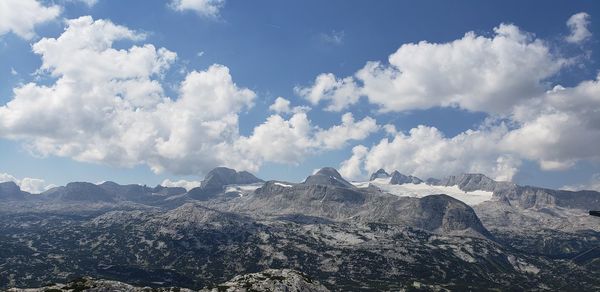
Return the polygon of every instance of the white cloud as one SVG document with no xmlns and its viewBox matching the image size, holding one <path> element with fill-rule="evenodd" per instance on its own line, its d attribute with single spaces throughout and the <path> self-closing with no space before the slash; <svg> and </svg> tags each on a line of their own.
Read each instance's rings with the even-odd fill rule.
<svg viewBox="0 0 600 292">
<path fill-rule="evenodd" d="M 289 113 L 293 110 L 290 107 L 291 102 L 288 100 L 282 97 L 277 97 L 273 104 L 268 109 L 276 113 Z"/>
<path fill-rule="evenodd" d="M 190 10 L 195 12 L 202 16 L 209 17 L 217 17 L 219 14 L 219 10 L 225 5 L 225 0 L 171 0 L 169 6 L 173 9 L 177 11 L 183 11 Z"/>
<path fill-rule="evenodd" d="M 381 112 L 397 112 L 438 107 L 457 107 L 471 111 L 480 111 L 492 114 L 508 114 L 515 104 L 538 96 L 547 90 L 546 80 L 567 65 L 569 61 L 551 53 L 549 47 L 542 41 L 510 24 L 502 24 L 494 29 L 494 34 L 489 37 L 477 35 L 473 32 L 468 32 L 462 38 L 446 43 L 432 43 L 424 41 L 402 45 L 397 51 L 389 56 L 388 65 L 381 62 L 369 62 L 352 77 L 337 78 L 331 73 L 318 75 L 312 87 L 295 87 L 296 93 L 314 104 L 324 101 L 329 103 L 326 109 L 332 111 L 339 111 L 358 102 L 361 95 L 367 97 L 370 103 L 377 105 Z"/>
<path fill-rule="evenodd" d="M 405 44 L 389 57 L 389 65 L 370 61 L 364 68 L 357 72 L 356 77 L 364 84 L 361 93 L 368 97 L 370 102 L 379 106 L 382 112 L 426 109 L 434 107 L 458 107 L 466 110 L 505 114 L 510 111 L 514 104 L 537 96 L 546 90 L 545 80 L 556 73 L 569 62 L 553 55 L 543 41 L 534 38 L 513 25 L 502 24 L 495 28 L 493 37 L 478 36 L 472 32 L 467 33 L 463 38 L 447 43 L 436 44 L 423 41 L 416 44 Z"/>
<path fill-rule="evenodd" d="M 398 133 L 389 138 L 385 138 L 369 149 L 367 153 L 363 151 L 356 153 L 348 160 L 341 164 L 347 173 L 372 172 L 380 168 L 391 169 L 423 177 L 439 177 L 464 172 L 480 172 L 501 180 L 510 180 L 518 171 L 522 160 L 537 161 L 543 170 L 564 170 L 572 167 L 580 161 L 600 161 L 600 117 L 600 76 L 596 80 L 584 81 L 574 87 L 566 88 L 559 86 L 526 103 L 516 106 L 505 123 L 489 120 L 476 130 L 468 130 L 451 138 L 445 137 L 437 128 L 422 126 L 411 129 L 408 134 Z"/>
<path fill-rule="evenodd" d="M 75 2 L 79 2 L 84 4 L 88 6 L 88 7 L 92 7 L 96 5 L 97 4 L 99 0 L 68 0 L 66 1 Z"/>
<path fill-rule="evenodd" d="M 6 182 L 11 181 L 16 183 L 20 187 L 22 191 L 24 191 L 35 194 L 40 193 L 56 186 L 52 184 L 48 184 L 42 179 L 32 178 L 28 178 L 18 179 L 10 174 L 4 173 L 0 173 L 0 182 Z"/>
<path fill-rule="evenodd" d="M 11 72 L 10 70 L 11 75 L 15 76 L 19 74 L 18 73 L 12 66 L 11 68 Z"/>
<path fill-rule="evenodd" d="M 548 170 L 558 170 L 570 168 L 579 161 L 584 160 L 598 161 L 600 157 L 600 150 L 597 146 L 600 142 L 600 76 L 593 80 L 584 81 L 574 87 L 566 88 L 559 86 L 526 105 L 521 105 L 515 108 L 512 119 L 519 126 L 507 134 L 503 141 L 503 147 L 520 154 L 524 158 L 539 161 L 541 168 Z"/>
<path fill-rule="evenodd" d="M 389 57 L 389 63 L 369 62 L 353 76 L 340 79 L 331 74 L 320 74 L 310 88 L 295 88 L 296 92 L 314 104 L 324 101 L 329 102 L 328 110 L 339 110 L 356 103 L 360 96 L 364 96 L 382 112 L 401 112 L 439 107 L 456 107 L 467 110 L 486 113 L 490 116 L 479 128 L 461 133 L 453 137 L 445 137 L 436 127 L 420 126 L 403 133 L 391 125 L 382 126 L 389 136 L 370 148 L 356 147 L 351 158 L 341 164 L 342 171 L 351 178 L 380 168 L 394 169 L 422 177 L 438 177 L 461 172 L 481 172 L 502 180 L 510 180 L 518 171 L 523 160 L 537 161 L 543 170 L 557 170 L 570 168 L 582 160 L 600 161 L 600 114 L 600 87 L 598 79 L 585 81 L 571 88 L 556 85 L 553 90 L 548 79 L 576 61 L 553 54 L 545 42 L 513 25 L 502 24 L 495 28 L 492 36 L 479 36 L 472 32 L 466 33 L 462 38 L 446 43 L 430 43 L 425 41 L 403 45 Z M 573 18 L 574 27 L 585 28 L 588 17 L 582 14 Z"/>
<path fill-rule="evenodd" d="M 317 76 L 312 86 L 306 87 L 295 87 L 294 90 L 296 94 L 306 99 L 314 105 L 318 104 L 322 101 L 327 101 L 331 103 L 325 108 L 328 111 L 340 111 L 353 104 L 357 103 L 360 97 L 359 89 L 352 77 L 347 77 L 343 79 L 336 78 L 334 74 L 330 73 L 325 74 L 321 74 Z"/>
<path fill-rule="evenodd" d="M 299 163 L 307 156 L 326 149 L 339 149 L 345 146 L 348 141 L 355 140 L 361 140 L 379 129 L 374 119 L 367 117 L 355 123 L 352 114 L 348 113 L 342 116 L 342 124 L 333 126 L 327 129 L 321 129 L 312 125 L 305 112 L 297 112 L 288 121 L 277 115 L 273 115 L 264 123 L 256 127 L 250 137 L 241 137 L 237 144 L 237 148 L 242 152 L 244 157 L 254 157 L 258 160 L 286 163 Z"/>
<path fill-rule="evenodd" d="M 315 136 L 316 140 L 320 142 L 325 149 L 337 149 L 343 147 L 348 140 L 363 140 L 371 134 L 379 130 L 379 127 L 374 119 L 370 117 L 366 117 L 356 123 L 353 116 L 351 113 L 347 113 L 342 116 L 342 124 L 333 126 L 329 129 L 318 131 Z"/>
<path fill-rule="evenodd" d="M 501 126 L 491 129 L 470 130 L 448 139 L 435 127 L 419 126 L 410 130 L 408 134 L 399 133 L 391 139 L 385 138 L 366 151 L 362 148 L 358 148 L 350 159 L 342 163 L 342 168 L 346 174 L 361 174 L 363 169 L 371 173 L 381 168 L 395 170 L 424 178 L 433 177 L 441 177 L 451 174 L 467 172 L 475 172 L 484 173 L 496 178 L 509 181 L 516 172 L 516 167 L 520 164 L 519 160 L 506 154 L 499 153 L 496 145 L 506 132 L 506 128 Z"/>
<path fill-rule="evenodd" d="M 293 115 L 288 121 L 276 114 L 255 128 L 251 137 L 240 136 L 238 118 L 240 113 L 252 107 L 256 96 L 254 92 L 235 84 L 227 67 L 215 64 L 203 71 L 191 71 L 180 84 L 177 100 L 165 95 L 161 83 L 163 74 L 176 59 L 176 54 L 164 48 L 155 48 L 152 44 L 134 45 L 127 49 L 114 49 L 113 42 L 120 40 L 139 42 L 145 36 L 106 20 L 94 20 L 88 16 L 68 21 L 65 31 L 57 38 L 44 38 L 33 45 L 34 52 L 42 57 L 42 65 L 38 71 L 54 77 L 55 81 L 48 84 L 27 83 L 14 89 L 13 99 L 0 108 L 0 136 L 24 142 L 30 151 L 41 156 L 53 155 L 72 158 L 81 161 L 128 167 L 146 163 L 156 174 L 165 171 L 176 174 L 202 174 L 216 166 L 227 166 L 243 170 L 255 171 L 266 161 L 285 163 L 299 163 L 306 155 L 328 149 L 343 147 L 348 140 L 361 139 L 377 128 L 373 119 L 368 118 L 355 122 L 351 116 L 345 115 L 342 124 L 325 130 L 312 126 L 303 106 L 291 108 Z M 318 134 L 326 131 L 335 138 Z"/>
<path fill-rule="evenodd" d="M 34 0 L 2 0 L 0 3 L 0 36 L 5 34 L 11 32 L 25 39 L 32 39 L 35 35 L 34 28 L 38 25 L 55 19 L 61 14 L 61 8 L 56 5 L 45 6 L 38 1 Z"/>
<path fill-rule="evenodd" d="M 274 112 L 278 114 L 288 114 L 293 113 L 306 112 L 310 110 L 311 108 L 307 106 L 301 106 L 291 107 L 291 102 L 288 100 L 282 97 L 277 97 L 273 104 L 269 107 L 269 110 Z"/>
<path fill-rule="evenodd" d="M 18 182 L 18 180 L 13 176 L 9 174 L 5 173 L 0 173 L 0 182 L 10 182 L 8 181 Z"/>
<path fill-rule="evenodd" d="M 588 27 L 590 23 L 590 15 L 584 12 L 580 12 L 571 16 L 567 21 L 567 25 L 571 33 L 565 38 L 567 42 L 576 43 L 581 43 L 591 38 L 592 34 L 589 30 Z"/>
<path fill-rule="evenodd" d="M 358 180 L 362 179 L 366 176 L 363 171 L 364 167 L 364 161 L 365 157 L 368 153 L 368 148 L 362 145 L 358 145 L 352 148 L 352 155 L 349 159 L 342 162 L 339 169 L 340 174 L 344 177 L 348 179 L 354 180 Z"/>
<path fill-rule="evenodd" d="M 169 179 L 165 179 L 161 184 L 162 186 L 167 187 L 180 187 L 184 188 L 188 191 L 196 187 L 200 187 L 201 182 L 196 181 L 192 181 L 182 180 L 173 181 Z"/>
</svg>

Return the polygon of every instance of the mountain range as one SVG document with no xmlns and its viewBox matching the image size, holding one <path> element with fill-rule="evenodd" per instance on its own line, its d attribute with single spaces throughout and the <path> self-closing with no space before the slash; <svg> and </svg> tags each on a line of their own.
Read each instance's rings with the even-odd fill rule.
<svg viewBox="0 0 600 292">
<path fill-rule="evenodd" d="M 298 283 L 298 275 L 303 275 L 330 290 L 480 290 L 484 289 L 517 290 L 563 290 L 594 291 L 600 288 L 600 218 L 587 216 L 588 209 L 600 209 L 600 193 L 593 191 L 574 191 L 555 190 L 495 181 L 482 174 L 462 174 L 439 179 L 422 179 L 395 171 L 389 173 L 382 169 L 372 174 L 369 181 L 349 182 L 333 168 L 325 167 L 298 183 L 272 180 L 266 182 L 247 172 L 220 167 L 209 172 L 199 187 L 189 190 L 162 186 L 120 185 L 110 181 L 99 184 L 75 182 L 37 194 L 25 193 L 13 182 L 0 183 L 0 289 L 15 287 L 39 287 L 48 283 L 65 282 L 82 277 L 124 282 L 123 285 L 207 289 L 272 269 L 280 281 Z"/>
</svg>

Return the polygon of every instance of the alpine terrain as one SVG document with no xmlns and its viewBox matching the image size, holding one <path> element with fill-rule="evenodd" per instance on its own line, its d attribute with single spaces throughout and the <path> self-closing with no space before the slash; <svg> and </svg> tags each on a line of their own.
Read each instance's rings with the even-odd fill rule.
<svg viewBox="0 0 600 292">
<path fill-rule="evenodd" d="M 581 291 L 600 290 L 600 219 L 588 216 L 588 209 L 600 209 L 600 193 L 592 191 L 575 192 L 540 188 L 495 181 L 481 174 L 462 174 L 441 179 L 422 179 L 394 171 L 390 174 L 383 170 L 375 172 L 369 181 L 349 182 L 333 168 L 323 168 L 299 183 L 280 181 L 263 181 L 249 173 L 222 167 L 210 171 L 199 187 L 190 190 L 159 186 L 121 185 L 111 182 L 98 184 L 75 182 L 37 194 L 26 193 L 12 182 L 0 184 L 0 288 L 16 291 L 145 291 L 150 287 L 163 291 L 201 290 L 206 291 L 278 291 L 419 290 L 430 291 L 453 290 L 528 290 L 539 291 L 569 289 Z"/>
</svg>

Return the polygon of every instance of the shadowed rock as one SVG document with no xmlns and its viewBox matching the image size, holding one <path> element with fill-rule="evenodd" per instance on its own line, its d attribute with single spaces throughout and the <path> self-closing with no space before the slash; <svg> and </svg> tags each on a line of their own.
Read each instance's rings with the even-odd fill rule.
<svg viewBox="0 0 600 292">
<path fill-rule="evenodd" d="M 380 169 L 378 170 L 370 176 L 370 181 L 372 181 L 379 178 L 389 178 L 390 176 L 384 169 Z"/>
<path fill-rule="evenodd" d="M 404 184 L 412 183 L 413 184 L 419 184 L 423 182 L 420 178 L 410 175 L 405 175 L 397 171 L 394 171 L 391 176 L 390 183 L 391 184 L 399 185 Z"/>
<path fill-rule="evenodd" d="M 306 178 L 306 180 L 302 183 L 305 185 L 321 185 L 334 186 L 352 189 L 355 187 L 343 178 L 335 168 L 330 167 L 326 167 L 321 169 L 316 173 Z"/>
</svg>

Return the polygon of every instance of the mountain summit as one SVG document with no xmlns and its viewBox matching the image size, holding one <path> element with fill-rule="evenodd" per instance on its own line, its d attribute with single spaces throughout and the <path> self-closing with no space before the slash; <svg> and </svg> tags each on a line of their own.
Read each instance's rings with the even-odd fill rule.
<svg viewBox="0 0 600 292">
<path fill-rule="evenodd" d="M 388 174 L 384 169 L 379 169 L 371 175 L 369 180 L 372 181 L 379 178 L 389 178 L 390 176 L 389 172 Z"/>
<path fill-rule="evenodd" d="M 221 190 L 225 185 L 238 184 L 249 184 L 262 182 L 264 181 L 256 177 L 252 174 L 246 171 L 241 171 L 239 172 L 233 169 L 228 168 L 224 167 L 217 167 L 209 172 L 204 179 L 201 184 L 200 188 L 205 189 L 216 189 Z"/>
<path fill-rule="evenodd" d="M 258 183 L 265 182 L 246 171 L 236 171 L 236 170 L 224 167 L 217 167 L 209 172 L 199 187 L 194 188 L 187 193 L 191 198 L 204 201 L 214 198 L 219 194 L 222 193 L 227 185 L 238 185 Z"/>
<path fill-rule="evenodd" d="M 324 167 L 317 172 L 313 175 L 307 177 L 303 184 L 308 185 L 324 185 L 340 187 L 352 189 L 355 187 L 343 178 L 339 172 L 335 168 L 329 167 Z"/>
<path fill-rule="evenodd" d="M 411 183 L 414 184 L 419 184 L 423 182 L 420 178 L 410 175 L 405 175 L 397 171 L 394 171 L 391 176 L 390 183 L 391 184 L 397 184 L 395 185 Z"/>
</svg>

